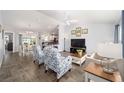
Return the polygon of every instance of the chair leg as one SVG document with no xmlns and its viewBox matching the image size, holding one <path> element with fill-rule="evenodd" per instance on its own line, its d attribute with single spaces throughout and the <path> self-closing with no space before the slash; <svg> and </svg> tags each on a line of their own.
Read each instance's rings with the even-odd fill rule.
<svg viewBox="0 0 124 93">
<path fill-rule="evenodd" d="M 71 70 L 72 69 L 69 69 L 69 73 Z"/>
<path fill-rule="evenodd" d="M 45 72 L 46 74 L 48 70 L 45 70 Z"/>
<path fill-rule="evenodd" d="M 48 70 L 48 67 L 47 66 L 45 66 L 45 73 L 47 73 Z M 45 64 L 44 64 L 45 65 Z"/>
<path fill-rule="evenodd" d="M 37 65 L 39 66 L 40 69 L 41 64 Z"/>
<path fill-rule="evenodd" d="M 35 60 L 32 62 L 35 63 Z"/>
<path fill-rule="evenodd" d="M 59 82 L 60 79 L 57 79 L 56 82 Z"/>
</svg>

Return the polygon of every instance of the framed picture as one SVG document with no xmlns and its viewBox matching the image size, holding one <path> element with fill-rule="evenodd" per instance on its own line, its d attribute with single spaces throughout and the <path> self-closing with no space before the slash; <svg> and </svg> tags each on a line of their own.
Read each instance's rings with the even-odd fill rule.
<svg viewBox="0 0 124 93">
<path fill-rule="evenodd" d="M 73 35 L 77 34 L 76 33 L 76 30 L 72 30 L 71 33 Z"/>
<path fill-rule="evenodd" d="M 77 37 L 81 37 L 81 30 L 76 30 L 76 35 Z"/>
<path fill-rule="evenodd" d="M 82 34 L 88 34 L 88 29 L 82 29 Z"/>
<path fill-rule="evenodd" d="M 81 27 L 76 27 L 76 30 L 81 30 Z"/>
</svg>

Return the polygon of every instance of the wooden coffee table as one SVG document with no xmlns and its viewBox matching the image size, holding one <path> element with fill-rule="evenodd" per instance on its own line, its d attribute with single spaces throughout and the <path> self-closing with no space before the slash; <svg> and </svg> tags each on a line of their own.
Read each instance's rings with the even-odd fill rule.
<svg viewBox="0 0 124 93">
<path fill-rule="evenodd" d="M 98 65 L 92 62 L 93 63 L 89 63 L 83 70 L 85 71 L 85 81 L 88 82 L 91 80 L 92 82 L 92 80 L 96 82 L 121 82 L 122 80 L 121 76 L 119 72 L 119 71 L 112 73 L 114 74 L 109 74 L 104 72 L 102 66 L 100 65 Z"/>
<path fill-rule="evenodd" d="M 72 62 L 80 65 L 81 67 L 82 63 L 84 63 L 85 62 L 87 54 L 86 56 L 86 53 L 81 56 L 77 55 L 73 53 L 67 52 L 62 52 L 64 51 L 60 52 L 62 56 L 66 57 L 67 56 L 71 56 L 72 58 Z"/>
</svg>

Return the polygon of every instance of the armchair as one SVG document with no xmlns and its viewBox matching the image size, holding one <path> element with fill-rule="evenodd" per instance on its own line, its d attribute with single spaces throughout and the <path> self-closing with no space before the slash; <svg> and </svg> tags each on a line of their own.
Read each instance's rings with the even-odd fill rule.
<svg viewBox="0 0 124 93">
<path fill-rule="evenodd" d="M 52 70 L 57 73 L 57 80 L 59 80 L 67 71 L 71 70 L 72 66 L 72 58 L 70 56 L 66 57 L 62 57 L 61 55 L 56 48 L 50 47 L 45 47 L 43 51 L 44 51 L 45 58 L 44 63 L 46 67 L 46 72 L 48 69 L 48 68 Z"/>
<path fill-rule="evenodd" d="M 119 59 L 107 57 L 102 56 L 97 53 L 93 53 L 89 58 L 87 55 L 86 60 L 86 61 L 98 63 L 96 64 L 102 64 L 102 62 L 105 62 L 109 60 L 109 61 L 112 60 L 110 61 L 115 62 Z"/>
<path fill-rule="evenodd" d="M 37 54 L 36 50 L 36 46 L 34 46 L 32 47 L 33 53 L 32 52 L 33 56 L 33 61 L 34 63 L 37 59 L 36 53 Z"/>
<path fill-rule="evenodd" d="M 98 64 L 101 64 L 101 60 L 105 57 L 98 55 L 100 54 L 94 53 L 90 56 L 87 56 L 86 58 L 86 62 L 94 62 Z"/>
<path fill-rule="evenodd" d="M 43 51 L 42 51 L 40 46 L 38 45 L 39 46 L 34 46 L 33 49 L 33 54 L 34 62 L 38 61 L 38 63 L 39 65 L 43 63 L 44 63 L 44 55 Z"/>
<path fill-rule="evenodd" d="M 86 57 L 86 63 L 93 62 L 97 64 L 99 64 L 103 66 L 103 68 L 104 71 L 107 69 L 108 72 L 108 68 L 110 70 L 118 70 L 117 63 L 117 61 L 120 59 L 118 59 L 107 57 L 100 56 L 99 54 L 95 53 L 93 53 L 90 57 Z M 110 71 L 110 73 L 111 73 L 111 72 Z"/>
</svg>

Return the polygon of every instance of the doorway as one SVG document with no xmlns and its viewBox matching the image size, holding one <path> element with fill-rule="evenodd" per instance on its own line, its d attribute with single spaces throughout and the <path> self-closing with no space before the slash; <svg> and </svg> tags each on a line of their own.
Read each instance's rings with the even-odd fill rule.
<svg viewBox="0 0 124 93">
<path fill-rule="evenodd" d="M 4 38 L 5 49 L 5 53 L 11 52 L 9 53 L 13 52 L 13 33 L 5 33 Z"/>
</svg>

